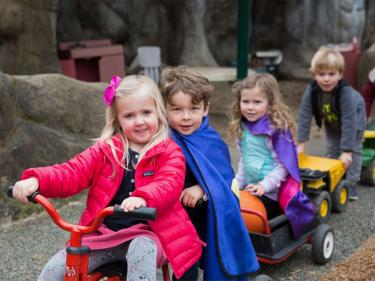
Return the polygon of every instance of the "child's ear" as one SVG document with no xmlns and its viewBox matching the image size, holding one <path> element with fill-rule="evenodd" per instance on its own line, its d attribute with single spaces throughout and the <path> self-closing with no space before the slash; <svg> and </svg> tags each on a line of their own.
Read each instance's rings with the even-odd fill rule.
<svg viewBox="0 0 375 281">
<path fill-rule="evenodd" d="M 203 116 L 206 117 L 208 115 L 209 111 L 209 102 L 204 110 Z"/>
</svg>

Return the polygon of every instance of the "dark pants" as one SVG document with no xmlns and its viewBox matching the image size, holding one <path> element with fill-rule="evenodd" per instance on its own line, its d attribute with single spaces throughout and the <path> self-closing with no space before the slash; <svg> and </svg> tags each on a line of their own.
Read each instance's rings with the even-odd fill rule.
<svg viewBox="0 0 375 281">
<path fill-rule="evenodd" d="M 260 197 L 260 199 L 263 203 L 265 207 L 267 214 L 268 220 L 269 220 L 282 214 L 283 214 L 278 202 L 271 199 L 263 195 L 263 196 Z"/>
<path fill-rule="evenodd" d="M 173 273 L 173 280 L 176 281 L 176 280 L 181 281 L 197 281 L 198 279 L 198 275 L 199 261 L 198 261 L 189 269 L 188 269 L 180 279 L 177 279 Z"/>
<path fill-rule="evenodd" d="M 194 208 L 185 208 L 201 240 L 204 241 L 204 239 L 206 228 L 207 201 L 206 203 L 205 201 L 204 203 Z M 180 279 L 177 279 L 173 273 L 173 280 L 184 281 L 197 281 L 198 277 L 199 261 L 198 261 L 188 269 Z"/>
<path fill-rule="evenodd" d="M 361 174 L 362 164 L 362 159 L 363 137 L 363 131 L 357 131 L 355 142 L 352 153 L 352 164 L 348 168 L 346 172 L 346 182 L 348 186 L 352 186 L 354 187 L 359 183 Z M 341 139 L 341 135 L 330 131 L 326 129 L 326 156 L 329 158 L 338 159 L 342 152 L 340 146 Z"/>
</svg>

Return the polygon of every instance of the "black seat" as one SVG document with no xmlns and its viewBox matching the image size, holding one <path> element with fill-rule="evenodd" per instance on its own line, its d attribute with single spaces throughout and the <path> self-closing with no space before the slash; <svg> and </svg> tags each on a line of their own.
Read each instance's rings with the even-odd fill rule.
<svg viewBox="0 0 375 281">
<path fill-rule="evenodd" d="M 271 231 L 271 232 L 276 229 L 280 227 L 280 226 L 286 224 L 284 223 L 288 223 L 288 219 L 286 215 L 283 214 L 269 220 L 269 224 Z"/>
<path fill-rule="evenodd" d="M 307 168 L 305 169 L 299 169 L 301 177 L 303 178 L 310 179 L 318 179 L 323 177 L 324 175 L 325 174 L 321 171 L 317 170 L 312 170 Z"/>
<path fill-rule="evenodd" d="M 127 268 L 127 264 L 124 262 L 119 262 L 114 262 L 103 265 L 99 267 L 94 271 L 99 272 L 101 272 L 105 277 L 118 276 L 122 279 L 124 279 L 126 278 Z"/>
</svg>

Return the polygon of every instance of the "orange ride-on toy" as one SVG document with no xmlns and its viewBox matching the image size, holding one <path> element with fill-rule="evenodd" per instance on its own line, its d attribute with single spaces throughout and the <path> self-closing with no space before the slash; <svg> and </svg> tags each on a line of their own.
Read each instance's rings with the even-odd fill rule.
<svg viewBox="0 0 375 281">
<path fill-rule="evenodd" d="M 57 226 L 66 231 L 70 232 L 70 246 L 67 247 L 66 268 L 64 277 L 64 281 L 92 281 L 107 280 L 118 281 L 125 280 L 126 274 L 126 264 L 122 262 L 118 262 L 112 263 L 102 266 L 91 273 L 88 272 L 88 263 L 90 248 L 81 244 L 81 239 L 83 234 L 87 234 L 95 232 L 101 224 L 104 218 L 109 215 L 116 214 L 120 214 L 127 217 L 131 217 L 143 220 L 155 220 L 156 216 L 156 209 L 152 208 L 140 208 L 136 209 L 132 212 L 124 212 L 119 206 L 107 207 L 99 212 L 90 226 L 81 226 L 68 223 L 62 219 L 59 213 L 49 200 L 37 192 L 36 192 L 29 197 L 29 201 L 31 202 L 40 204 L 48 213 Z M 168 266 L 167 264 L 162 267 L 164 281 L 170 281 Z M 12 198 L 13 186 L 9 186 L 7 193 L 8 196 Z"/>
<path fill-rule="evenodd" d="M 251 194 L 247 191 L 240 191 L 240 203 L 242 215 L 254 247 L 258 260 L 263 263 L 270 264 L 274 264 L 279 263 L 285 260 L 295 252 L 304 244 L 308 243 L 312 245 L 312 257 L 314 262 L 321 265 L 325 264 L 331 260 L 333 254 L 335 242 L 334 232 L 328 224 L 320 223 L 319 219 L 315 218 L 311 224 L 306 228 L 303 235 L 296 239 L 293 237 L 290 225 L 288 219 L 285 215 L 280 215 L 268 221 L 265 207 L 258 197 Z"/>
<path fill-rule="evenodd" d="M 298 155 L 299 166 L 303 192 L 308 195 L 316 207 L 317 215 L 322 222 L 326 222 L 331 215 L 332 211 L 340 213 L 346 210 L 348 201 L 348 187 L 345 182 L 344 177 L 346 170 L 341 160 L 307 155 L 302 153 Z"/>
</svg>

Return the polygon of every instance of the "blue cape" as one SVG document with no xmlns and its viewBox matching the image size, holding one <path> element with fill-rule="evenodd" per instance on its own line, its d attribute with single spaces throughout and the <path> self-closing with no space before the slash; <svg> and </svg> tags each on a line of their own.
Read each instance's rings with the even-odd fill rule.
<svg viewBox="0 0 375 281">
<path fill-rule="evenodd" d="M 173 130 L 171 132 L 171 136 L 182 149 L 187 163 L 198 182 L 208 196 L 207 221 L 205 238 L 207 246 L 204 250 L 203 258 L 204 280 L 223 280 L 244 278 L 246 281 L 246 276 L 258 270 L 259 264 L 248 233 L 242 218 L 240 211 L 239 201 L 232 191 L 231 186 L 234 174 L 231 164 L 229 151 L 227 146 L 223 141 L 220 136 L 209 124 L 208 117 L 204 117 L 200 128 L 191 135 L 182 135 Z"/>
</svg>

